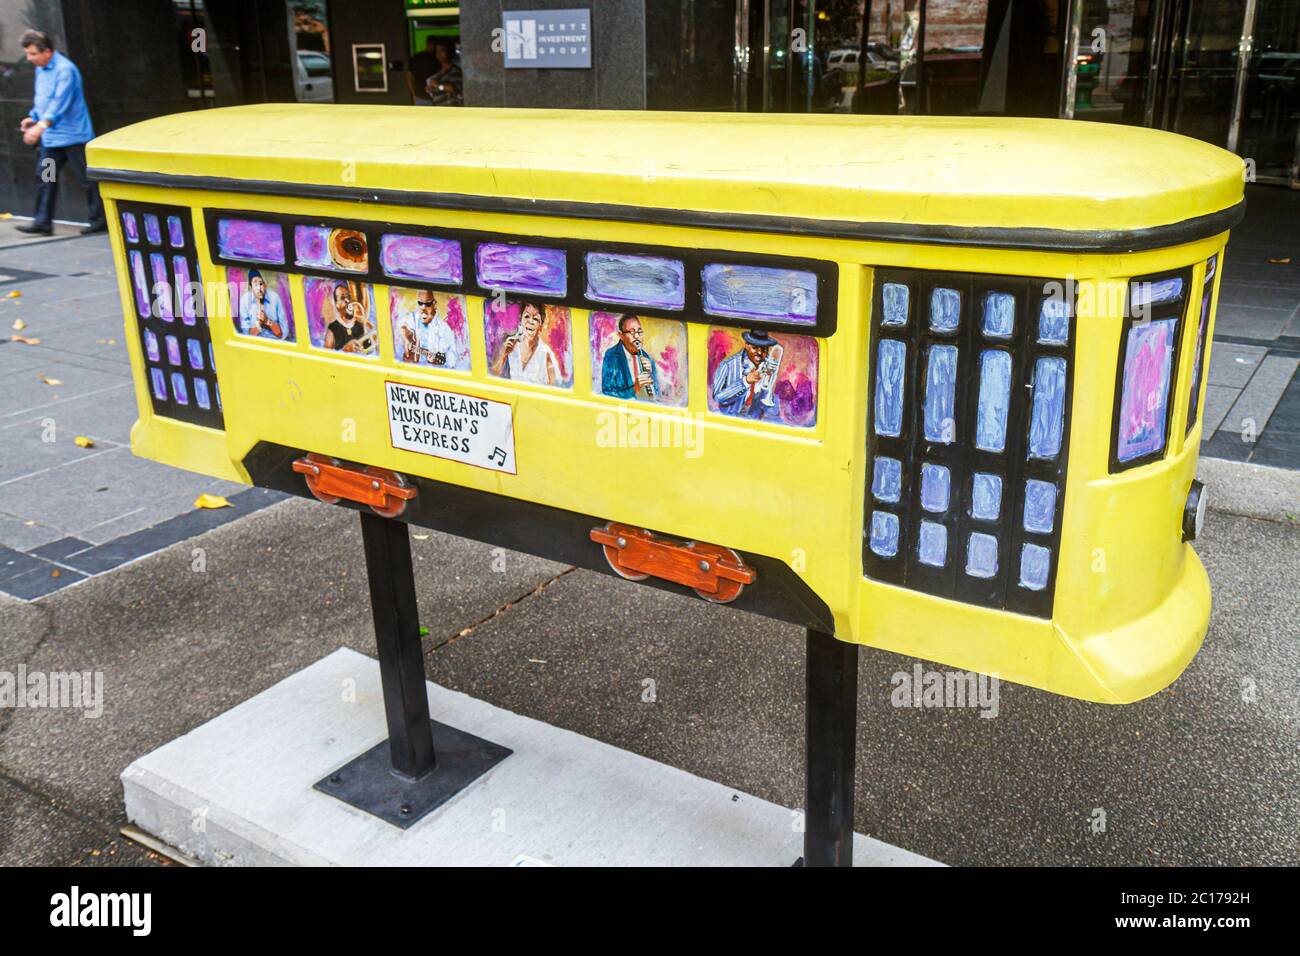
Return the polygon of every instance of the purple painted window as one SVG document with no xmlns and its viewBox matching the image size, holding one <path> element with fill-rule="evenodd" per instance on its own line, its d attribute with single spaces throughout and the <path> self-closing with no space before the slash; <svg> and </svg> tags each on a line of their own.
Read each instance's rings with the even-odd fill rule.
<svg viewBox="0 0 1300 956">
<path fill-rule="evenodd" d="M 790 269 L 728 264 L 707 264 L 702 271 L 704 309 L 708 314 L 744 319 L 751 319 L 802 325 L 815 324 L 818 304 L 816 274 L 809 272 Z"/>
<path fill-rule="evenodd" d="M 173 215 L 167 218 L 168 233 L 170 245 L 176 248 L 181 248 L 185 245 L 184 231 L 181 219 L 177 216 Z"/>
<path fill-rule="evenodd" d="M 462 247 L 458 241 L 419 236 L 392 234 L 383 234 L 380 241 L 380 260 L 384 273 L 391 277 L 421 280 L 440 284 L 459 285 L 463 280 Z"/>
<path fill-rule="evenodd" d="M 157 216 L 151 213 L 147 213 L 143 216 L 146 236 L 149 243 L 155 245 L 160 245 L 162 241 L 159 221 Z"/>
<path fill-rule="evenodd" d="M 203 378 L 195 377 L 193 380 L 193 388 L 196 402 L 200 408 L 207 410 L 211 408 L 210 399 L 207 383 Z"/>
<path fill-rule="evenodd" d="M 166 261 L 163 255 L 158 253 L 154 253 L 149 256 L 154 283 L 151 290 L 158 309 L 158 313 L 164 321 L 174 321 L 174 315 L 172 302 L 173 292 L 168 276 Z"/>
<path fill-rule="evenodd" d="M 150 368 L 150 376 L 153 394 L 156 399 L 160 401 L 166 401 L 167 397 L 166 379 L 164 374 L 159 368 Z"/>
<path fill-rule="evenodd" d="M 241 219 L 219 219 L 217 242 L 219 255 L 224 258 L 239 259 L 276 264 L 283 264 L 285 260 L 283 233 L 279 224 Z"/>
<path fill-rule="evenodd" d="M 173 335 L 166 335 L 165 338 L 167 357 L 170 364 L 178 366 L 182 364 L 179 341 L 177 337 Z"/>
<path fill-rule="evenodd" d="M 191 289 L 191 280 L 188 261 L 184 256 L 174 256 L 172 262 L 177 294 L 179 298 L 183 322 L 187 325 L 195 326 L 196 318 L 196 297 L 201 293 L 197 287 Z"/>
<path fill-rule="evenodd" d="M 197 339 L 186 339 L 186 349 L 190 367 L 195 370 L 203 370 L 203 354 L 202 345 Z"/>
<path fill-rule="evenodd" d="M 173 397 L 178 404 L 185 405 L 189 404 L 188 393 L 185 376 L 177 371 L 171 374 L 171 382 Z"/>
<path fill-rule="evenodd" d="M 1124 463 L 1157 452 L 1164 448 L 1176 320 L 1171 318 L 1130 326 L 1126 346 L 1118 427 L 1117 458 Z"/>
<path fill-rule="evenodd" d="M 160 349 L 157 337 L 153 331 L 145 328 L 144 333 L 146 352 L 148 359 L 153 362 L 160 362 Z"/>
<path fill-rule="evenodd" d="M 137 308 L 140 315 L 145 316 L 150 315 L 151 299 L 148 280 L 146 274 L 143 257 L 140 251 L 132 250 L 129 255 Z"/>
<path fill-rule="evenodd" d="M 136 216 L 130 212 L 123 212 L 122 217 L 124 234 L 126 239 L 129 243 L 136 243 L 139 239 L 139 231 Z"/>
<path fill-rule="evenodd" d="M 1191 392 L 1189 400 L 1187 426 L 1189 430 L 1195 424 L 1200 398 L 1200 378 L 1203 356 L 1204 344 L 1208 323 L 1208 317 L 1211 303 L 1212 285 L 1207 281 L 1204 288 L 1195 351 L 1192 358 L 1193 362 L 1191 378 Z"/>
<path fill-rule="evenodd" d="M 685 267 L 681 260 L 606 252 L 590 252 L 585 255 L 586 273 L 586 297 L 594 301 L 619 304 L 642 305 L 668 310 L 679 310 L 685 306 Z"/>
<path fill-rule="evenodd" d="M 563 250 L 496 243 L 479 243 L 475 255 L 478 284 L 483 288 L 552 296 L 564 296 L 567 290 L 566 256 Z"/>
</svg>

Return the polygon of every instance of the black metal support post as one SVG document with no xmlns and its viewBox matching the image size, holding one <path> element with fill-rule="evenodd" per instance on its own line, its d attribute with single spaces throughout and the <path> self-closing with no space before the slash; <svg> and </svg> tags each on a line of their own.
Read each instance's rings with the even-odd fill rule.
<svg viewBox="0 0 1300 956">
<path fill-rule="evenodd" d="M 362 533 L 389 740 L 379 744 L 315 784 L 315 788 L 404 829 L 409 827 L 512 753 L 509 749 L 430 719 L 409 535 L 406 523 L 361 511 Z"/>
<path fill-rule="evenodd" d="M 813 629 L 808 629 L 806 653 L 806 769 L 804 855 L 804 866 L 852 866 L 858 646 Z"/>
<path fill-rule="evenodd" d="M 436 760 L 425 688 L 425 675 L 408 528 L 404 523 L 362 511 L 361 524 L 393 770 L 410 779 L 418 779 L 435 768 Z"/>
</svg>

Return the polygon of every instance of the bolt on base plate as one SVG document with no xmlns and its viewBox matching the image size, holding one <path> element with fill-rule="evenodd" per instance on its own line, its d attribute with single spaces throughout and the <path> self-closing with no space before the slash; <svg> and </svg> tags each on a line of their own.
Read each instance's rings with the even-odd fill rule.
<svg viewBox="0 0 1300 956">
<path fill-rule="evenodd" d="M 314 788 L 405 830 L 437 808 L 511 754 L 512 750 L 436 721 L 430 720 L 437 762 L 435 768 L 417 779 L 407 779 L 393 771 L 389 743 L 385 740 L 314 784 Z"/>
</svg>

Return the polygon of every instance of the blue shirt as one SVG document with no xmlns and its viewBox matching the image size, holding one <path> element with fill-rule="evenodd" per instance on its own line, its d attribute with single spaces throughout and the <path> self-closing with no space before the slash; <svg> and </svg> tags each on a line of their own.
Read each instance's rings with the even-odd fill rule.
<svg viewBox="0 0 1300 956">
<path fill-rule="evenodd" d="M 246 334 L 276 339 L 274 332 L 261 326 L 258 317 L 258 304 L 254 291 L 250 288 L 241 294 L 239 306 L 239 319 L 240 331 Z M 279 325 L 282 333 L 278 338 L 282 340 L 291 340 L 291 327 L 287 320 L 283 304 L 277 292 L 267 288 L 262 306 L 268 320 Z"/>
<path fill-rule="evenodd" d="M 83 92 L 80 72 L 70 59 L 56 51 L 45 66 L 36 68 L 33 109 L 28 114 L 35 120 L 50 123 L 39 141 L 48 148 L 88 143 L 95 136 Z"/>
<path fill-rule="evenodd" d="M 742 349 L 723 360 L 715 370 L 712 385 L 712 395 L 720 412 L 731 416 L 776 420 L 780 420 L 780 400 L 773 395 L 771 405 L 766 404 L 764 398 L 766 391 L 761 381 L 751 387 L 744 379 L 755 367 L 746 351 Z"/>
</svg>

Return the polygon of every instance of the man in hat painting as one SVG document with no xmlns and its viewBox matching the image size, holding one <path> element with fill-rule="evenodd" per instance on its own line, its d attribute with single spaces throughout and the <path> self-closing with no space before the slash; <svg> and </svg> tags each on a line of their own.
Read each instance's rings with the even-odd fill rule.
<svg viewBox="0 0 1300 956">
<path fill-rule="evenodd" d="M 763 399 L 766 388 L 762 367 L 772 347 L 779 343 L 767 331 L 746 331 L 742 333 L 743 348 L 724 359 L 715 370 L 712 382 L 712 395 L 720 412 L 733 416 L 764 420 L 780 421 L 780 400 L 775 398 L 772 405 L 765 404 Z"/>
</svg>

